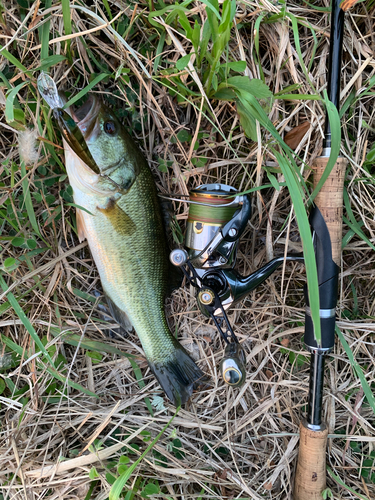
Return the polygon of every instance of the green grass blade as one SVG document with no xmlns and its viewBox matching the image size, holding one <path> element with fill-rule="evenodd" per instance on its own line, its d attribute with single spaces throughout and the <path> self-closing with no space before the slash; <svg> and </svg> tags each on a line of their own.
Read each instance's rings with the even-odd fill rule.
<svg viewBox="0 0 375 500">
<path fill-rule="evenodd" d="M 171 424 L 178 413 L 181 407 L 178 407 L 175 413 L 169 421 L 163 428 L 159 434 L 156 437 L 150 444 L 138 459 L 122 474 L 117 478 L 110 491 L 109 496 L 109 500 L 118 500 L 121 494 L 126 483 L 135 469 L 142 460 L 146 455 L 154 446 L 159 440 L 166 430 Z"/>
<path fill-rule="evenodd" d="M 78 346 L 81 348 L 96 352 L 105 352 L 109 354 L 115 354 L 127 358 L 131 364 L 139 386 L 142 390 L 145 386 L 142 373 L 135 359 L 135 356 L 124 352 L 118 349 L 114 346 L 110 344 L 102 342 L 87 339 L 67 331 L 61 337 L 64 342 L 75 347 Z M 51 330 L 52 335 L 56 337 L 61 335 L 61 330 L 56 327 L 51 327 L 50 332 Z M 152 417 L 153 415 L 153 410 L 149 398 L 145 396 L 145 402 Z M 91 296 L 87 297 L 88 293 L 83 296 L 82 292 L 78 293 L 74 288 L 75 293 L 83 298 L 91 301 L 91 297 L 95 302 L 97 299 Z"/>
<path fill-rule="evenodd" d="M 314 91 L 314 94 L 318 94 L 315 88 L 310 79 L 308 71 L 304 62 L 300 44 L 298 21 L 296 17 L 292 14 L 290 12 L 286 12 L 286 16 L 289 17 L 292 23 L 292 28 L 295 44 L 296 50 L 298 57 L 300 65 L 305 76 L 311 87 Z"/>
<path fill-rule="evenodd" d="M 89 391 L 82 386 L 70 380 L 63 376 L 58 372 L 54 366 L 54 363 L 48 352 L 45 348 L 42 342 L 39 338 L 36 332 L 31 323 L 23 311 L 21 307 L 13 294 L 10 292 L 5 295 L 13 308 L 16 314 L 19 318 L 40 350 L 50 365 L 47 369 L 49 373 L 62 382 L 66 383 L 70 386 L 89 395 L 97 397 L 95 394 Z M 8 291 L 8 287 L 2 275 L 0 275 L 0 285 L 4 292 Z"/>
<path fill-rule="evenodd" d="M 65 109 L 73 104 L 83 97 L 94 87 L 101 81 L 105 78 L 109 76 L 107 75 L 109 74 L 103 73 L 97 76 L 94 80 L 66 103 L 63 108 Z"/>
<path fill-rule="evenodd" d="M 274 97 L 277 97 L 277 99 L 289 100 L 293 101 L 294 100 L 305 100 L 303 101 L 312 100 L 317 100 L 321 101 L 322 99 L 319 95 L 311 94 L 279 94 L 279 93 Z"/>
<path fill-rule="evenodd" d="M 93 393 L 81 385 L 72 381 L 68 379 L 68 380 L 63 376 L 54 368 L 48 366 L 44 369 L 52 376 L 63 383 L 67 383 L 71 387 L 75 389 L 80 392 L 84 393 L 87 395 L 94 397 L 99 397 L 94 393 Z M 29 359 L 25 352 L 23 348 L 1 333 L 0 336 L 2 343 L 6 345 L 14 352 L 25 359 Z"/>
<path fill-rule="evenodd" d="M 27 76 L 32 77 L 32 73 L 14 56 L 8 51 L 0 47 L 0 55 L 3 56 L 12 64 L 22 72 L 26 74 Z"/>
<path fill-rule="evenodd" d="M 110 7 L 108 1 L 109 0 L 103 0 L 103 3 L 105 7 L 109 20 L 112 20 L 113 18 Z"/>
<path fill-rule="evenodd" d="M 328 115 L 328 119 L 330 124 L 331 134 L 331 152 L 330 157 L 323 174 L 316 187 L 312 193 L 310 199 L 313 200 L 327 179 L 333 168 L 336 162 L 340 152 L 341 138 L 341 127 L 339 115 L 338 111 L 334 104 L 330 100 L 329 102 L 328 96 L 326 91 L 324 91 L 324 99 Z"/>
<path fill-rule="evenodd" d="M 364 233 L 361 229 L 364 223 L 359 224 L 356 220 L 353 212 L 351 208 L 350 203 L 349 197 L 346 189 L 344 189 L 344 202 L 346 210 L 350 220 L 345 217 L 343 219 L 345 223 L 349 226 L 354 233 L 358 235 L 361 239 L 367 243 L 369 247 L 375 250 L 375 247 L 369 239 Z"/>
<path fill-rule="evenodd" d="M 375 250 L 375 247 L 363 232 L 357 222 L 354 223 L 349 220 L 348 220 L 344 215 L 343 220 L 350 228 L 356 234 L 364 241 L 368 244 L 368 246 L 374 250 Z"/>
<path fill-rule="evenodd" d="M 11 90 L 11 91 L 7 93 L 5 109 L 5 116 L 8 123 L 12 123 L 14 120 L 14 101 L 18 92 L 29 82 L 22 82 Z"/>
<path fill-rule="evenodd" d="M 361 367 L 356 360 L 350 347 L 344 337 L 340 329 L 336 325 L 336 332 L 343 347 L 346 353 L 351 365 L 357 374 L 358 378 L 360 379 L 361 385 L 367 400 L 373 411 L 375 416 L 375 398 L 373 394 L 372 390 L 367 380 Z"/>
<path fill-rule="evenodd" d="M 314 327 L 314 337 L 319 346 L 321 342 L 321 334 L 319 308 L 320 308 L 319 297 L 319 290 L 315 255 L 311 233 L 309 222 L 305 207 L 298 188 L 296 176 L 292 172 L 290 166 L 284 157 L 276 151 L 273 151 L 282 171 L 288 186 L 291 197 L 294 205 L 294 209 L 302 241 L 307 280 L 308 284 L 308 291 L 310 306 Z"/>
<path fill-rule="evenodd" d="M 27 317 L 13 294 L 10 291 L 6 296 L 14 310 L 16 314 L 22 322 L 25 327 L 33 339 L 35 343 L 46 358 L 51 364 L 53 366 L 54 364 L 52 359 L 39 338 L 29 319 Z M 4 292 L 7 292 L 8 287 L 2 275 L 0 275 L 0 285 Z"/>
<path fill-rule="evenodd" d="M 23 161 L 20 162 L 21 170 L 21 174 L 23 178 L 22 185 L 24 197 L 24 201 L 27 213 L 32 227 L 37 235 L 41 237 L 35 214 L 33 205 L 31 197 L 29 180 L 27 176 L 26 167 Z"/>
<path fill-rule="evenodd" d="M 360 494 L 356 491 L 344 483 L 339 476 L 336 475 L 328 465 L 327 467 L 327 471 L 332 478 L 340 485 L 345 489 L 349 491 L 361 500 L 371 500 L 371 499 Z"/>
<path fill-rule="evenodd" d="M 65 35 L 71 35 L 72 33 L 71 17 L 70 8 L 70 0 L 61 0 L 63 16 L 63 19 Z M 67 41 L 67 55 L 70 60 L 71 58 L 70 51 L 70 47 L 71 41 L 69 38 Z"/>
<path fill-rule="evenodd" d="M 41 50 L 40 56 L 41 60 L 42 60 L 48 57 L 49 53 L 49 43 L 50 23 L 50 15 L 49 18 L 40 28 Z M 46 10 L 50 8 L 52 4 L 52 0 L 46 0 L 45 2 L 44 9 Z"/>
<path fill-rule="evenodd" d="M 153 72 L 156 73 L 158 67 L 160 62 L 161 56 L 163 49 L 166 36 L 166 32 L 164 31 L 160 34 L 160 38 L 157 47 L 156 52 L 156 56 L 154 62 L 153 68 Z"/>
</svg>

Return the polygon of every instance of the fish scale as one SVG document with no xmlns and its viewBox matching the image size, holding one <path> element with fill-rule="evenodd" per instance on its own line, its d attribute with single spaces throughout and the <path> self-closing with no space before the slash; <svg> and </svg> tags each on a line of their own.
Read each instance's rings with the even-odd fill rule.
<svg viewBox="0 0 375 500">
<path fill-rule="evenodd" d="M 126 132 L 111 111 L 93 98 L 91 106 L 85 104 L 85 113 L 76 110 L 77 124 L 101 173 L 94 172 L 75 153 L 68 144 L 64 142 L 66 165 L 75 203 L 86 210 L 77 209 L 77 224 L 80 240 L 86 238 L 101 279 L 102 285 L 114 316 L 123 326 L 130 321 L 141 341 L 149 366 L 171 401 L 177 406 L 187 401 L 192 393 L 195 382 L 204 375 L 180 344 L 171 334 L 165 317 L 164 304 L 168 283 L 168 272 L 169 268 L 167 247 L 160 206 L 153 177 L 145 160 L 131 138 Z M 112 131 L 108 135 L 106 129 Z"/>
</svg>

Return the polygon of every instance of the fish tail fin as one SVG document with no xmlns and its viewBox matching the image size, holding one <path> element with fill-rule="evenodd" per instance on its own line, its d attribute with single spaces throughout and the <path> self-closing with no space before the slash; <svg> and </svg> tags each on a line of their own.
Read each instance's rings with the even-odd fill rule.
<svg viewBox="0 0 375 500">
<path fill-rule="evenodd" d="M 176 340 L 175 348 L 170 357 L 160 362 L 154 362 L 149 361 L 149 365 L 151 370 L 159 382 L 166 395 L 173 404 L 177 407 L 187 402 L 193 391 L 195 383 L 204 378 L 204 374 L 182 346 Z"/>
</svg>

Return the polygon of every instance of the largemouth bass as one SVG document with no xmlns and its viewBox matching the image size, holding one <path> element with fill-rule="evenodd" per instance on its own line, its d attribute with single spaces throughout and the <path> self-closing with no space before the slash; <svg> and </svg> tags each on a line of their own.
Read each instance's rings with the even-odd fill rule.
<svg viewBox="0 0 375 500">
<path fill-rule="evenodd" d="M 192 394 L 194 383 L 204 375 L 181 345 L 170 333 L 164 311 L 164 302 L 167 290 L 169 265 L 167 247 L 161 212 L 154 182 L 150 169 L 140 151 L 112 112 L 91 95 L 88 101 L 80 108 L 69 112 L 82 133 L 88 149 L 100 171 L 89 167 L 64 140 L 66 167 L 75 203 L 88 211 L 77 209 L 77 225 L 80 242 L 86 238 L 99 273 L 104 291 L 115 319 L 126 327 L 129 319 L 139 337 L 150 367 L 169 399 L 177 406 L 186 402 Z"/>
</svg>

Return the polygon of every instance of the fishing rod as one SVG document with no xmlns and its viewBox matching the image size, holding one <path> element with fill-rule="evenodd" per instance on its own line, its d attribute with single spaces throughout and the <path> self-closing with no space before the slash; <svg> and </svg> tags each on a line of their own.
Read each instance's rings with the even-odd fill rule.
<svg viewBox="0 0 375 500">
<path fill-rule="evenodd" d="M 225 383 L 231 386 L 241 386 L 246 378 L 245 354 L 225 312 L 262 283 L 285 261 L 303 261 L 302 253 L 275 258 L 248 276 L 242 276 L 234 270 L 239 240 L 245 229 L 251 213 L 250 197 L 238 194 L 235 188 L 222 184 L 206 184 L 190 191 L 188 203 L 190 203 L 185 241 L 185 248 L 173 250 L 170 255 L 171 262 L 182 269 L 188 282 L 195 288 L 198 307 L 204 316 L 212 320 L 219 334 L 223 339 L 226 345 L 223 358 L 220 364 L 220 372 Z"/>
<path fill-rule="evenodd" d="M 322 406 L 325 357 L 333 350 L 335 338 L 335 315 L 338 293 L 338 278 L 341 260 L 343 200 L 343 190 L 347 161 L 344 157 L 339 157 L 314 201 L 314 207 L 310 214 L 310 222 L 312 230 L 316 259 L 319 288 L 320 309 L 321 341 L 318 345 L 315 339 L 313 324 L 306 292 L 306 305 L 304 342 L 311 355 L 307 418 L 300 425 L 300 436 L 298 460 L 294 488 L 294 500 L 321 500 L 323 491 L 326 487 L 326 449 L 328 430 L 322 418 Z M 330 46 L 328 69 L 328 80 L 327 91 L 329 99 L 339 111 L 340 94 L 341 66 L 344 24 L 344 13 L 357 1 L 353 0 L 332 0 Z M 327 112 L 325 125 L 322 156 L 317 158 L 313 167 L 313 183 L 315 189 L 323 175 L 327 166 L 331 152 L 331 130 Z"/>
</svg>

